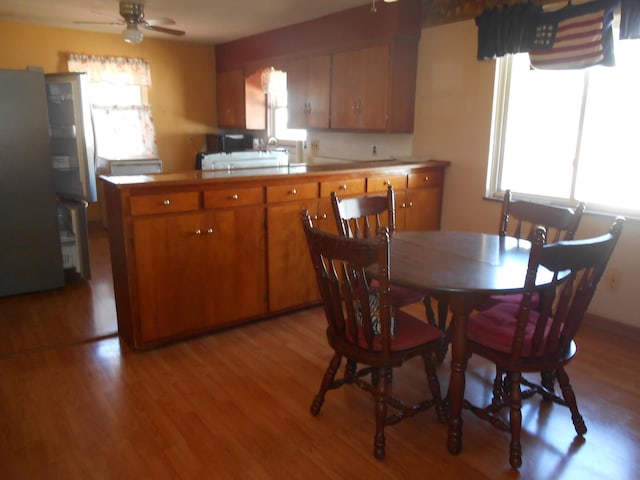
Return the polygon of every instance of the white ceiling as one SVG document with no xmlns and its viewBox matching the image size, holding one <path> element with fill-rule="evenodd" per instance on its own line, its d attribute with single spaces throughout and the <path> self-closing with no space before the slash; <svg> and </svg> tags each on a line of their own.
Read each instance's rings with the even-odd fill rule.
<svg viewBox="0 0 640 480">
<path fill-rule="evenodd" d="M 181 39 L 186 41 L 216 44 L 324 16 L 328 14 L 367 4 L 371 6 L 372 0 L 139 0 L 138 3 L 145 3 L 145 18 L 149 19 L 169 17 L 177 23 L 167 27 L 185 31 L 185 37 L 176 37 L 147 30 L 143 31 L 145 36 L 156 38 Z M 124 27 L 116 25 L 85 25 L 73 23 L 77 21 L 115 22 L 119 20 L 119 0 L 0 0 L 0 20 L 113 33 L 119 35 Z M 380 4 L 382 0 L 375 0 Z"/>
</svg>

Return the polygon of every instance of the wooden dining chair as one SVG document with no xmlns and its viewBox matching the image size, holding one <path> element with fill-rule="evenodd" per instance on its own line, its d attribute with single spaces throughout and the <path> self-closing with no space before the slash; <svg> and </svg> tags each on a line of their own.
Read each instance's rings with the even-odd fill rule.
<svg viewBox="0 0 640 480">
<path fill-rule="evenodd" d="M 355 197 L 339 198 L 336 192 L 331 192 L 330 196 L 338 233 L 343 236 L 355 238 L 373 238 L 382 227 L 387 227 L 392 235 L 396 228 L 395 217 L 395 196 L 393 186 L 388 186 L 386 195 L 372 195 Z M 424 302 L 426 315 L 430 324 L 435 325 L 435 316 L 428 297 L 428 293 L 393 285 L 389 296 L 391 305 L 398 308 L 419 302 Z M 377 288 L 377 281 L 372 279 L 372 287 Z"/>
<path fill-rule="evenodd" d="M 320 388 L 309 409 L 314 416 L 319 414 L 328 390 L 337 388 L 345 384 L 354 384 L 370 393 L 374 397 L 375 430 L 373 454 L 378 460 L 385 457 L 385 427 L 435 406 L 439 421 L 446 422 L 446 417 L 432 355 L 440 345 L 442 334 L 440 330 L 401 310 L 393 310 L 389 301 L 389 230 L 385 227 L 380 228 L 376 236 L 367 238 L 353 238 L 337 235 L 314 228 L 308 211 L 302 211 L 302 222 L 322 299 L 327 323 L 326 335 L 333 354 L 322 380 Z M 394 397 L 387 373 L 394 367 L 400 367 L 406 360 L 416 356 L 423 358 L 431 398 L 409 405 Z M 365 268 L 377 263 L 379 271 L 379 287 L 375 291 L 371 289 L 365 274 Z M 336 378 L 343 358 L 355 368 L 345 368 L 343 378 Z"/>
<path fill-rule="evenodd" d="M 498 373 L 493 383 L 492 403 L 480 408 L 465 399 L 464 406 L 493 425 L 511 433 L 509 460 L 514 469 L 522 465 L 521 432 L 521 401 L 539 393 L 545 401 L 552 401 L 569 408 L 576 433 L 581 436 L 586 433 L 587 427 L 578 409 L 575 395 L 565 368 L 577 352 L 575 337 L 592 298 L 622 231 L 625 218 L 617 217 L 607 234 L 583 240 L 571 240 L 545 244 L 545 229 L 539 226 L 535 231 L 523 293 L 519 303 L 502 302 L 486 310 L 473 313 L 469 318 L 467 328 L 468 351 L 470 355 L 478 355 L 494 362 Z M 553 372 L 562 392 L 562 398 L 543 384 L 536 384 L 524 378 L 522 373 Z M 553 272 L 553 282 L 545 289 L 537 309 L 532 308 L 532 300 L 536 292 L 536 274 L 543 267 Z M 508 424 L 498 413 L 505 407 L 509 407 Z"/>
</svg>

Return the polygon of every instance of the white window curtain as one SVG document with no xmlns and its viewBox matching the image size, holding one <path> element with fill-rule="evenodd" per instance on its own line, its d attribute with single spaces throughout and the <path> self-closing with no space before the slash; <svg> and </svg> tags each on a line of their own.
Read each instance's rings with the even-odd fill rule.
<svg viewBox="0 0 640 480">
<path fill-rule="evenodd" d="M 158 156 L 151 107 L 144 104 L 142 91 L 151 85 L 150 67 L 147 61 L 139 58 L 98 56 L 77 54 L 70 54 L 68 58 L 68 69 L 72 72 L 87 72 L 91 89 L 90 96 L 98 157 L 114 160 L 145 156 Z"/>
</svg>

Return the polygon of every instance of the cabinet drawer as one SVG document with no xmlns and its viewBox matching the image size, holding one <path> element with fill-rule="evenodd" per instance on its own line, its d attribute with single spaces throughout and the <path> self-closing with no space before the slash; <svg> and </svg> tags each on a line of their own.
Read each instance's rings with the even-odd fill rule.
<svg viewBox="0 0 640 480">
<path fill-rule="evenodd" d="M 343 196 L 363 194 L 365 191 L 365 178 L 359 179 L 335 180 L 321 182 L 320 187 L 320 197 L 329 197 L 331 192 L 336 192 L 339 197 Z"/>
<path fill-rule="evenodd" d="M 225 189 L 204 191 L 204 208 L 215 208 L 241 206 L 252 205 L 263 203 L 263 191 L 262 187 L 255 187 L 251 188 Z"/>
<path fill-rule="evenodd" d="M 294 201 L 304 199 L 310 199 L 317 198 L 318 194 L 318 183 L 313 183 L 291 184 L 275 186 L 267 186 L 267 202 L 271 203 L 278 202 Z"/>
<path fill-rule="evenodd" d="M 408 188 L 431 187 L 438 187 L 442 186 L 443 178 L 443 172 L 439 170 L 428 170 L 430 171 L 417 172 L 411 173 L 408 178 Z"/>
<path fill-rule="evenodd" d="M 367 192 L 386 192 L 388 185 L 393 185 L 394 190 L 398 190 L 405 189 L 407 185 L 407 175 L 395 175 L 389 176 L 367 177 Z"/>
<path fill-rule="evenodd" d="M 134 196 L 130 197 L 131 213 L 132 216 L 153 214 L 181 212 L 199 209 L 199 194 L 196 190 L 192 192 L 169 193 Z"/>
</svg>

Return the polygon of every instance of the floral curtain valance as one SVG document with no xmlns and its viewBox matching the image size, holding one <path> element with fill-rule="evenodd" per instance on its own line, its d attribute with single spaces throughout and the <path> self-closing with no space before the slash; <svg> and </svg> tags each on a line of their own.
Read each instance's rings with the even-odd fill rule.
<svg viewBox="0 0 640 480">
<path fill-rule="evenodd" d="M 105 82 L 123 85 L 130 85 L 151 86 L 151 78 L 149 64 L 146 60 L 139 58 L 86 55 L 82 54 L 69 54 L 68 61 L 68 68 L 70 72 L 87 72 L 90 82 Z"/>
<path fill-rule="evenodd" d="M 123 159 L 140 156 L 154 156 L 158 153 L 151 110 L 150 106 L 92 106 L 92 117 L 95 125 L 96 141 L 99 156 L 111 159 Z"/>
</svg>

